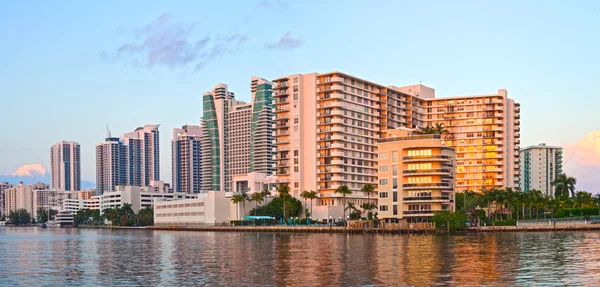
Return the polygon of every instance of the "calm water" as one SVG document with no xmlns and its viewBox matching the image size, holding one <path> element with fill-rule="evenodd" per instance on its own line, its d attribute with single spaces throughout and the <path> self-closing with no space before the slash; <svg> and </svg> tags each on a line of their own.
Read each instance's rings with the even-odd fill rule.
<svg viewBox="0 0 600 287">
<path fill-rule="evenodd" d="M 194 286 L 203 285 L 224 286 L 260 286 L 265 285 L 292 286 L 437 285 L 573 285 L 600 285 L 600 232 L 562 233 L 511 233 L 455 235 L 386 236 L 368 235 L 213 233 L 128 230 L 60 229 L 18 228 L 0 227 L 0 286 L 66 286 L 70 285 L 107 286 L 119 285 L 124 286 Z"/>
</svg>

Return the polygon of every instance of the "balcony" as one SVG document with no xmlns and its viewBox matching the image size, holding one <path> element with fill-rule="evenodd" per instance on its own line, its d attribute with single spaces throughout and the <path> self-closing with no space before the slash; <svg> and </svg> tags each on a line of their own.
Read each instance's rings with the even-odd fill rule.
<svg viewBox="0 0 600 287">
<path fill-rule="evenodd" d="M 450 173 L 451 171 L 451 169 L 424 169 L 420 170 L 403 170 L 402 174 L 403 173 L 405 175 L 418 175 L 433 174 Z"/>
<path fill-rule="evenodd" d="M 444 196 L 431 196 L 427 197 L 403 197 L 403 201 L 407 202 L 407 201 L 411 202 L 428 201 L 428 202 L 435 201 L 450 201 L 450 197 Z"/>
<path fill-rule="evenodd" d="M 403 211 L 403 214 L 408 216 L 433 215 L 433 213 L 441 212 L 443 210 L 410 210 L 406 211 Z"/>
<path fill-rule="evenodd" d="M 402 184 L 402 187 L 405 189 L 420 189 L 435 188 L 452 187 L 452 184 L 450 183 L 422 183 L 420 184 Z"/>
<path fill-rule="evenodd" d="M 403 157 L 403 161 L 407 162 L 410 161 L 445 161 L 450 159 L 452 157 L 445 155 L 425 155 L 421 156 L 407 156 Z"/>
</svg>

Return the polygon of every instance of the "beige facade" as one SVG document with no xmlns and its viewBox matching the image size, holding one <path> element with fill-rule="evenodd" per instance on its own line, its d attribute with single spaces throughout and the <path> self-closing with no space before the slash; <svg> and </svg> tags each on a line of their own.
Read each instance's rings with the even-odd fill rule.
<svg viewBox="0 0 600 287">
<path fill-rule="evenodd" d="M 227 224 L 230 219 L 230 211 L 231 203 L 230 199 L 225 197 L 225 192 L 220 192 L 210 191 L 204 193 L 198 194 L 198 198 L 169 201 L 161 201 L 157 199 L 154 203 L 154 223 L 156 226 L 167 225 L 171 226 L 212 224 L 219 223 Z"/>
<path fill-rule="evenodd" d="M 520 105 L 508 97 L 506 90 L 500 89 L 497 94 L 466 96 L 442 98 L 429 98 L 425 100 L 425 124 L 433 126 L 437 123 L 443 124 L 448 133 L 444 135 L 444 143 L 448 146 L 455 147 L 457 155 L 456 170 L 456 190 L 461 191 L 468 190 L 478 192 L 485 188 L 495 188 L 514 187 L 518 186 L 519 176 L 520 113 Z"/>
<path fill-rule="evenodd" d="M 453 148 L 445 146 L 444 141 L 440 135 L 421 135 L 411 130 L 403 129 L 395 129 L 386 132 L 386 136 L 378 141 L 378 218 L 386 222 L 419 222 L 426 221 L 437 212 L 444 210 L 454 210 L 455 203 L 454 176 L 454 166 L 456 154 Z"/>
<path fill-rule="evenodd" d="M 31 216 L 35 217 L 37 208 L 40 207 L 46 208 L 51 206 L 51 193 L 49 190 L 49 185 L 41 183 L 37 183 L 28 185 L 21 183 L 15 187 L 4 190 L 5 195 L 4 198 L 5 211 L 7 215 L 11 211 L 15 211 L 19 209 L 24 209 L 31 214 Z"/>
</svg>

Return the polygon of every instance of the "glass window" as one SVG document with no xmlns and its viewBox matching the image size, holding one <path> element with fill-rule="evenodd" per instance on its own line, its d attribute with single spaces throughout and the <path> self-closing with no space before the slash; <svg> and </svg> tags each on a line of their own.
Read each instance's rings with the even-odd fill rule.
<svg viewBox="0 0 600 287">
<path fill-rule="evenodd" d="M 379 153 L 379 159 L 387 159 L 388 157 L 388 156 L 387 152 L 381 152 L 383 153 Z"/>
<path fill-rule="evenodd" d="M 398 162 L 398 151 L 393 151 L 392 154 L 392 162 Z"/>
<path fill-rule="evenodd" d="M 388 170 L 388 169 L 387 165 L 382 165 L 384 166 L 379 166 L 379 172 L 387 172 Z"/>
<path fill-rule="evenodd" d="M 380 179 L 379 181 L 379 185 L 384 186 L 388 184 L 388 180 L 386 179 Z"/>
<path fill-rule="evenodd" d="M 398 192 L 393 192 L 393 202 L 398 202 Z"/>
<path fill-rule="evenodd" d="M 386 205 L 380 205 L 379 208 L 379 210 L 383 212 L 388 211 L 388 206 Z"/>
<path fill-rule="evenodd" d="M 392 165 L 392 172 L 393 176 L 397 176 L 398 174 L 398 165 Z"/>
<path fill-rule="evenodd" d="M 397 178 L 393 178 L 392 181 L 393 181 L 393 185 L 392 187 L 393 189 L 397 189 L 398 187 L 398 180 Z"/>
<path fill-rule="evenodd" d="M 397 205 L 393 205 L 393 215 L 398 215 L 398 207 Z"/>
</svg>

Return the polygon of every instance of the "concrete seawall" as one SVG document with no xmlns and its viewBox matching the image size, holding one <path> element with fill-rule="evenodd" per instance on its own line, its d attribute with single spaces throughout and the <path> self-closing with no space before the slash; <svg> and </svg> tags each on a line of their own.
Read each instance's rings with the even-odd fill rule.
<svg viewBox="0 0 600 287">
<path fill-rule="evenodd" d="M 556 231 L 587 231 L 596 230 L 600 231 L 600 224 L 578 224 L 574 225 L 564 224 L 550 225 L 526 226 L 495 226 L 477 227 L 469 228 L 469 231 L 476 232 L 533 232 Z"/>
</svg>

